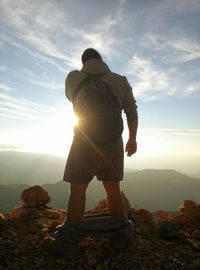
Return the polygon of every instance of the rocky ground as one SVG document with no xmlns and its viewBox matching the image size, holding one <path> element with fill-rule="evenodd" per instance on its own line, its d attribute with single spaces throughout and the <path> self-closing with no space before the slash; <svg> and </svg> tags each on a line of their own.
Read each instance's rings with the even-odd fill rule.
<svg viewBox="0 0 200 270">
<path fill-rule="evenodd" d="M 87 237 L 81 242 L 80 247 L 79 254 L 75 257 L 71 259 L 65 259 L 61 257 L 55 257 L 49 254 L 43 246 L 43 239 L 48 236 L 53 236 L 56 226 L 62 223 L 65 215 L 64 211 L 33 205 L 33 202 L 30 209 L 27 204 L 17 208 L 9 213 L 2 213 L 0 216 L 0 270 L 36 270 L 66 269 L 74 270 L 85 269 L 90 270 L 94 269 L 101 270 L 111 269 L 127 270 L 131 269 L 140 270 L 157 270 L 161 269 L 172 270 L 180 269 L 189 270 L 200 270 L 200 215 L 197 214 L 193 220 L 186 209 L 190 206 L 192 210 L 199 209 L 194 202 L 187 201 L 183 203 L 180 214 L 184 212 L 181 216 L 185 219 L 183 223 L 183 219 L 159 213 L 157 220 L 153 220 L 150 212 L 144 209 L 135 209 L 127 204 L 127 213 L 135 224 L 135 231 L 130 238 L 130 242 L 124 246 L 116 245 L 108 239 L 98 239 Z M 90 214 L 100 210 L 103 204 L 102 211 L 106 211 L 106 201 L 104 200 L 93 210 L 88 213 Z M 190 217 L 190 220 L 186 220 L 186 217 Z"/>
</svg>

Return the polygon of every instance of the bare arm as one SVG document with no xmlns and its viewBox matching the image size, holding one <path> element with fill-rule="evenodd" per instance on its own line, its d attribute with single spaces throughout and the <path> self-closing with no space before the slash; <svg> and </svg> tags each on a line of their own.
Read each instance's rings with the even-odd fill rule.
<svg viewBox="0 0 200 270">
<path fill-rule="evenodd" d="M 137 143 L 136 138 L 137 132 L 138 122 L 137 118 L 133 119 L 127 119 L 127 121 L 129 132 L 129 136 L 126 146 L 125 151 L 127 152 L 127 156 L 132 156 L 135 152 L 136 154 L 137 148 Z"/>
<path fill-rule="evenodd" d="M 124 98 L 124 104 L 123 108 L 127 118 L 127 123 L 129 132 L 129 136 L 125 149 L 126 153 L 127 151 L 127 156 L 132 156 L 137 150 L 137 144 L 136 139 L 138 124 L 138 117 L 136 101 L 133 95 L 132 88 L 129 84 L 125 76 L 124 79 L 126 90 Z"/>
</svg>

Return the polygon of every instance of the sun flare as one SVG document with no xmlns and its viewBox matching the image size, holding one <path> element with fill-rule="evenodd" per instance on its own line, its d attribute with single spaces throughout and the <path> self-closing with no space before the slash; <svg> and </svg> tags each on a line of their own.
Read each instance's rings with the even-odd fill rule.
<svg viewBox="0 0 200 270">
<path fill-rule="evenodd" d="M 28 151 L 33 152 L 47 153 L 66 157 L 68 151 L 70 147 L 73 137 L 73 129 L 78 123 L 78 118 L 73 112 L 72 108 L 62 106 L 56 110 L 53 116 L 48 118 L 45 124 L 39 125 L 33 129 L 28 130 L 28 134 L 24 133 L 19 136 L 20 140 L 18 144 L 22 145 L 24 149 L 28 149 Z"/>
</svg>

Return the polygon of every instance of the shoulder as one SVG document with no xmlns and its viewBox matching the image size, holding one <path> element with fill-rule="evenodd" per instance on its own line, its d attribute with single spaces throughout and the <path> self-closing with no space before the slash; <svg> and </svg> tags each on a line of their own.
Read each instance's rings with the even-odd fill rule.
<svg viewBox="0 0 200 270">
<path fill-rule="evenodd" d="M 127 80 L 128 79 L 124 76 L 114 72 L 110 72 L 105 75 L 107 76 L 111 79 L 121 80 L 122 81 L 126 82 Z"/>
<path fill-rule="evenodd" d="M 111 84 L 115 83 L 113 84 L 117 84 L 121 87 L 126 88 L 130 88 L 130 85 L 126 77 L 117 73 L 111 72 L 109 72 L 109 73 L 105 75 L 105 80 L 111 83 Z"/>
<path fill-rule="evenodd" d="M 81 71 L 76 70 L 72 70 L 74 71 L 69 72 L 66 78 L 66 81 L 69 81 L 77 77 L 80 72 Z"/>
<path fill-rule="evenodd" d="M 66 78 L 65 83 L 66 87 L 71 87 L 69 88 L 73 87 L 72 88 L 77 86 L 78 83 L 84 79 L 86 75 L 82 71 L 76 70 L 69 72 Z"/>
</svg>

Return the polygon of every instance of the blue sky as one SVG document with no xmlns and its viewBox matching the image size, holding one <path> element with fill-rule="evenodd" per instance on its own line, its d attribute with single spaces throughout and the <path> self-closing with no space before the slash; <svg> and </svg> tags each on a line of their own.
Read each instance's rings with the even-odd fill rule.
<svg viewBox="0 0 200 270">
<path fill-rule="evenodd" d="M 68 152 L 72 137 L 72 109 L 64 94 L 64 81 L 67 74 L 70 70 L 82 68 L 80 58 L 84 49 L 88 47 L 95 47 L 102 55 L 104 60 L 114 72 L 127 76 L 138 104 L 139 120 L 138 143 L 138 152 L 133 158 L 125 159 L 125 166 L 135 169 L 150 168 L 171 168 L 194 174 L 200 174 L 199 160 L 200 156 L 200 64 L 200 0 L 194 0 L 126 0 L 117 1 L 74 0 L 58 1 L 0 0 L 0 127 L 0 150 L 17 150 L 50 153 L 66 157 Z M 124 139 L 127 140 L 127 128 L 125 128 Z"/>
</svg>

